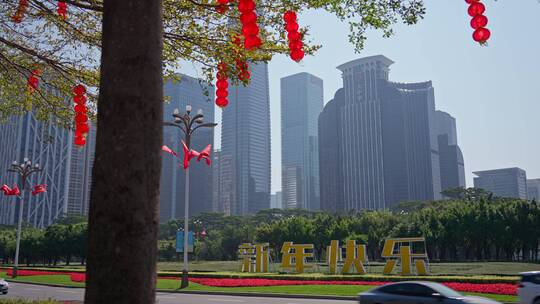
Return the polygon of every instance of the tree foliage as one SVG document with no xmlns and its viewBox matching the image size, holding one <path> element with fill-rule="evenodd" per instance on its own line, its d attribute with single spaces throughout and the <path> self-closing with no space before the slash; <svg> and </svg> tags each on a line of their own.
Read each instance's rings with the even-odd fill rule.
<svg viewBox="0 0 540 304">
<path fill-rule="evenodd" d="M 28 6 L 20 23 L 15 23 L 12 19 L 17 9 L 19 0 L 6 0 L 0 8 L 0 119 L 35 108 L 40 118 L 47 119 L 52 112 L 66 127 L 72 124 L 73 110 L 69 103 L 65 103 L 65 96 L 70 96 L 74 84 L 83 83 L 92 89 L 89 96 L 95 110 L 100 63 L 101 39 L 102 0 L 68 0 L 68 17 L 65 21 L 56 14 L 57 0 L 28 0 Z M 269 61 L 273 55 L 288 52 L 282 15 L 286 10 L 306 11 L 311 9 L 328 11 L 351 26 L 350 39 L 358 51 L 363 48 L 367 29 L 381 30 L 384 36 L 391 36 L 394 23 L 414 24 L 424 15 L 424 9 L 422 0 L 316 0 L 300 1 L 292 0 L 270 1 L 257 1 L 258 22 L 261 29 L 262 47 L 255 51 L 247 51 L 233 43 L 232 37 L 240 34 L 238 11 L 233 3 L 226 14 L 217 13 L 217 3 L 212 0 L 164 0 L 163 64 L 165 76 L 173 78 L 186 62 L 196 64 L 207 80 L 212 80 L 218 63 L 226 62 L 230 68 L 229 76 L 234 82 L 238 81 L 235 60 L 237 55 L 249 61 Z M 318 49 L 316 35 L 310 35 L 309 26 L 300 20 L 306 53 L 311 54 Z M 27 94 L 26 80 L 31 71 L 37 68 L 42 70 L 39 89 L 33 94 Z"/>
</svg>

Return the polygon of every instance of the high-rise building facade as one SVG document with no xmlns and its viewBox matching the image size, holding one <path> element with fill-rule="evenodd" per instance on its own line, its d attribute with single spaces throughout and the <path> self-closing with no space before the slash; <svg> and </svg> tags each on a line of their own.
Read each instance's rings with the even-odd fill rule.
<svg viewBox="0 0 540 304">
<path fill-rule="evenodd" d="M 81 147 L 72 144 L 70 167 L 69 186 L 68 195 L 67 216 L 86 216 L 88 215 L 90 200 L 90 193 L 92 182 L 92 170 L 94 161 L 95 149 L 96 128 L 94 124 L 90 123 L 90 129 L 87 137 L 85 146 Z"/>
<path fill-rule="evenodd" d="M 495 195 L 500 197 L 511 198 L 527 199 L 527 179 L 525 170 L 516 167 L 512 168 L 508 168 L 473 172 L 477 177 L 474 178 L 474 187 L 486 190 L 491 192 Z"/>
<path fill-rule="evenodd" d="M 222 111 L 222 123 L 220 165 L 222 172 L 220 202 L 220 209 L 227 214 L 244 215 L 270 208 L 271 160 L 270 118 L 269 95 L 268 68 L 267 63 L 250 63 L 250 70 L 252 75 L 250 84 L 246 86 L 230 86 L 229 91 L 229 105 Z"/>
<path fill-rule="evenodd" d="M 320 191 L 320 195 L 321 209 L 327 211 L 334 213 L 345 211 L 343 180 L 343 163 L 342 142 L 340 116 L 345 101 L 343 89 L 339 89 L 335 94 L 333 99 L 326 104 L 318 119 L 319 159 Z"/>
<path fill-rule="evenodd" d="M 447 113 L 442 111 L 436 111 L 435 113 L 437 129 L 438 145 L 440 163 L 441 189 L 442 191 L 454 188 L 466 188 L 464 163 L 463 154 L 457 142 L 456 122 L 454 117 Z"/>
<path fill-rule="evenodd" d="M 389 81 L 389 72 L 392 61 L 384 56 L 378 55 L 351 61 L 338 67 L 342 71 L 343 81 L 342 93 L 338 92 L 332 104 L 326 107 L 319 119 L 319 141 L 325 141 L 320 144 L 321 174 L 321 204 L 325 210 L 343 211 L 388 208 L 402 201 L 417 200 L 421 201 L 439 199 L 441 190 L 440 168 L 435 116 L 434 90 L 431 82 L 413 83 L 397 83 Z M 343 176 L 341 187 L 331 187 L 332 182 L 323 176 L 330 173 Z M 341 190 L 343 197 L 342 201 L 323 202 L 330 197 L 322 193 L 326 191 L 330 193 Z M 339 153 L 338 162 L 329 162 L 332 153 Z M 327 137 L 320 133 L 328 133 Z M 339 151 L 335 147 L 339 144 Z"/>
<path fill-rule="evenodd" d="M 527 182 L 527 190 L 528 194 L 527 197 L 529 200 L 533 200 L 533 198 L 536 202 L 540 202 L 540 179 L 528 179 Z"/>
<path fill-rule="evenodd" d="M 164 126 L 164 144 L 179 154 L 179 159 L 164 153 L 162 165 L 160 205 L 160 221 L 164 222 L 173 219 L 184 218 L 185 171 L 181 165 L 183 154 L 181 141 L 185 135 L 176 127 Z M 204 115 L 204 122 L 214 122 L 214 88 L 201 80 L 185 75 L 180 75 L 180 81 L 167 81 L 164 86 L 164 95 L 169 98 L 168 102 L 164 105 L 163 116 L 164 121 L 172 121 L 172 115 L 175 109 L 179 109 L 180 113 L 185 112 L 187 104 L 192 106 L 193 116 L 200 108 Z M 213 210 L 213 169 L 202 162 L 192 162 L 190 166 L 190 215 Z M 191 140 L 191 148 L 198 151 L 202 150 L 209 144 L 214 145 L 214 130 L 210 128 L 199 128 L 194 134 Z"/>
<path fill-rule="evenodd" d="M 282 193 L 283 192 L 279 191 L 271 195 L 271 201 L 270 208 L 273 209 L 283 209 L 282 200 Z"/>
<path fill-rule="evenodd" d="M 323 106 L 323 80 L 309 73 L 299 73 L 281 79 L 281 101 L 282 177 L 283 204 L 285 208 L 293 209 L 298 208 L 313 210 L 320 210 L 319 181 L 318 128 L 318 118 Z"/>
<path fill-rule="evenodd" d="M 13 161 L 21 162 L 24 158 L 28 158 L 35 164 L 39 164 L 43 171 L 31 175 L 28 181 L 27 188 L 37 184 L 48 184 L 47 192 L 32 197 L 27 189 L 23 194 L 23 222 L 39 228 L 43 228 L 53 223 L 57 218 L 66 214 L 68 210 L 68 202 L 72 147 L 72 135 L 70 131 L 59 126 L 37 120 L 33 111 L 22 115 L 10 117 L 6 122 L 0 125 L 0 173 L 2 177 L 2 182 L 11 186 L 17 183 L 21 189 L 20 177 L 14 173 L 7 172 Z M 15 197 L 1 195 L 0 200 L 0 224 L 13 225 L 17 223 L 18 210 L 21 205 Z"/>
</svg>

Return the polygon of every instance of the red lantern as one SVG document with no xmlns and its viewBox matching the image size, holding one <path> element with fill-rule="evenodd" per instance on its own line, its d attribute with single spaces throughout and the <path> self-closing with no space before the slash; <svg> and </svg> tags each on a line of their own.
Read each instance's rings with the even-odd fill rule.
<svg viewBox="0 0 540 304">
<path fill-rule="evenodd" d="M 283 17 L 285 22 L 288 23 L 292 23 L 296 22 L 297 18 L 297 16 L 296 12 L 292 11 L 288 11 L 286 12 L 285 12 Z"/>
<path fill-rule="evenodd" d="M 465 0 L 466 3 L 471 4 L 471 3 L 481 1 L 479 0 Z"/>
<path fill-rule="evenodd" d="M 42 75 L 41 74 L 41 70 L 37 69 L 33 69 L 35 70 L 32 70 L 27 80 L 27 93 L 31 95 L 37 89 L 39 85 L 39 80 L 38 76 Z"/>
<path fill-rule="evenodd" d="M 82 95 L 86 94 L 86 89 L 84 85 L 78 84 L 80 85 L 75 86 L 73 90 L 74 94 L 77 95 Z"/>
<path fill-rule="evenodd" d="M 64 20 L 68 19 L 67 18 L 67 4 L 63 1 L 58 1 L 57 6 L 57 12 L 60 17 Z"/>
<path fill-rule="evenodd" d="M 481 15 L 485 12 L 485 7 L 483 3 L 479 2 L 474 2 L 472 3 L 471 3 L 468 10 L 468 14 L 472 17 L 476 16 Z"/>
<path fill-rule="evenodd" d="M 491 34 L 489 30 L 486 28 L 479 28 L 475 30 L 473 34 L 473 39 L 477 42 L 481 43 L 482 44 L 486 43 L 488 39 L 489 39 Z"/>
<path fill-rule="evenodd" d="M 239 0 L 238 9 L 241 13 L 246 13 L 254 11 L 256 6 L 255 2 L 252 0 Z"/>
<path fill-rule="evenodd" d="M 296 50 L 292 50 L 290 54 L 292 60 L 293 60 L 297 62 L 301 61 L 304 58 L 305 54 L 301 49 L 294 49 Z"/>
<path fill-rule="evenodd" d="M 86 140 L 84 136 L 76 136 L 74 141 L 75 145 L 82 146 L 84 146 L 86 142 Z"/>
<path fill-rule="evenodd" d="M 253 12 L 245 12 L 247 13 L 242 13 L 240 16 L 240 20 L 242 24 L 246 24 L 253 23 L 257 21 L 257 15 Z"/>
<path fill-rule="evenodd" d="M 479 16 L 475 16 L 471 21 L 471 27 L 474 29 L 485 27 L 488 23 L 488 19 L 486 16 L 482 15 L 477 15 Z"/>
<path fill-rule="evenodd" d="M 87 123 L 80 123 L 79 125 L 79 122 L 76 126 L 76 130 L 84 134 L 88 133 L 89 131 L 89 127 Z"/>
<path fill-rule="evenodd" d="M 219 97 L 216 100 L 216 105 L 222 108 L 226 107 L 228 104 L 228 100 L 227 98 Z"/>
<path fill-rule="evenodd" d="M 242 81 L 246 81 L 250 79 L 251 78 L 251 74 L 249 70 L 245 69 L 247 70 L 242 70 L 239 75 L 239 79 Z"/>
<path fill-rule="evenodd" d="M 21 22 L 24 15 L 28 6 L 28 4 L 27 0 L 19 0 L 19 4 L 15 13 L 12 17 L 12 21 L 16 23 L 20 23 Z"/>
<path fill-rule="evenodd" d="M 76 104 L 75 109 L 76 112 L 79 113 L 86 113 L 87 111 L 87 107 L 85 105 L 81 104 Z"/>
<path fill-rule="evenodd" d="M 247 36 L 244 41 L 244 45 L 247 50 L 251 50 L 257 48 L 261 46 L 262 42 L 260 38 L 256 36 Z"/>
<path fill-rule="evenodd" d="M 76 104 L 80 104 L 83 105 L 85 104 L 87 100 L 86 96 L 82 95 L 75 95 L 73 98 L 73 99 Z"/>
</svg>

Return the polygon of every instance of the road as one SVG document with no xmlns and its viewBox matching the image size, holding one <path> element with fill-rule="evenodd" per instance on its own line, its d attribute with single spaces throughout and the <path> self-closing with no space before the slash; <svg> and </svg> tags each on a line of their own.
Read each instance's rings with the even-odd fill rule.
<svg viewBox="0 0 540 304">
<path fill-rule="evenodd" d="M 162 304 L 171 304 L 175 303 L 188 304 L 217 304 L 221 303 L 230 304 L 247 304 L 251 303 L 264 304 L 344 304 L 351 304 L 355 303 L 354 301 L 334 300 L 305 299 L 289 298 L 279 298 L 240 296 L 208 295 L 169 293 L 157 293 L 157 303 Z M 0 299 L 5 298 L 45 299 L 55 299 L 61 301 L 83 301 L 84 289 L 80 288 L 70 288 L 54 287 L 26 284 L 10 282 L 9 294 L 5 295 L 0 295 Z"/>
</svg>

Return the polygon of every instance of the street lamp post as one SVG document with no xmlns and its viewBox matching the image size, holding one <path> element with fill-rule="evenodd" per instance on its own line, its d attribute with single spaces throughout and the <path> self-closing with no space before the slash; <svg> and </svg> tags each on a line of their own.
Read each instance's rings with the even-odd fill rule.
<svg viewBox="0 0 540 304">
<path fill-rule="evenodd" d="M 179 110 L 175 109 L 172 115 L 174 119 L 174 122 L 165 122 L 164 125 L 177 127 L 184 133 L 184 139 L 187 149 L 191 149 L 191 137 L 196 130 L 200 128 L 213 128 L 218 125 L 215 123 L 205 123 L 203 120 L 204 117 L 202 109 L 199 109 L 196 115 L 192 117 L 191 114 L 192 109 L 191 105 L 186 105 L 186 113 L 180 114 Z M 188 214 L 189 210 L 189 198 L 190 176 L 189 165 L 185 170 L 185 197 L 184 204 L 185 202 L 184 219 L 184 233 L 183 256 L 183 266 L 181 286 L 180 288 L 185 288 L 189 286 L 188 275 L 188 240 L 189 218 Z"/>
<path fill-rule="evenodd" d="M 32 166 L 32 162 L 28 158 L 24 158 L 24 161 L 20 164 L 16 161 L 13 162 L 10 169 L 7 171 L 17 173 L 21 178 L 22 186 L 21 191 L 21 195 L 19 198 L 20 202 L 18 218 L 18 224 L 16 242 L 16 248 L 14 265 L 13 270 L 13 278 L 17 277 L 17 273 L 19 256 L 20 247 L 21 227 L 22 223 L 23 211 L 24 206 L 23 201 L 24 192 L 28 178 L 32 173 L 43 171 L 41 170 L 38 163 Z"/>
</svg>

